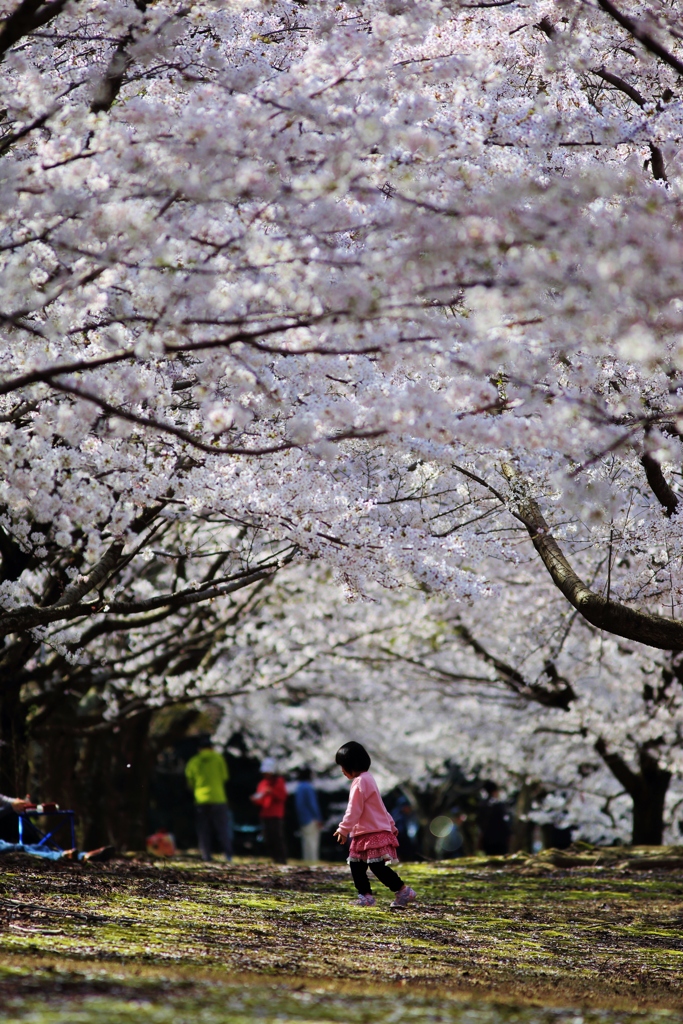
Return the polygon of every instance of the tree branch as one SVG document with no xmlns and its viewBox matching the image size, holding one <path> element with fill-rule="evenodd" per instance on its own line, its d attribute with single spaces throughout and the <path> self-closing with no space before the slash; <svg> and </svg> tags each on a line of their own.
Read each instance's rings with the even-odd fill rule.
<svg viewBox="0 0 683 1024">
<path fill-rule="evenodd" d="M 0 395 L 4 395 L 36 383 L 51 383 L 53 377 L 64 374 L 73 374 L 123 361 L 133 360 L 137 358 L 133 351 L 119 351 L 110 355 L 90 360 L 80 360 L 69 363 L 58 364 L 54 367 L 35 370 L 6 380 L 0 384 Z"/>
<path fill-rule="evenodd" d="M 176 437 L 203 452 L 214 455 L 227 454 L 231 455 L 260 456 L 278 453 L 303 446 L 300 442 L 286 441 L 257 448 L 247 448 L 240 446 L 218 446 L 201 441 L 184 429 L 160 420 L 134 413 L 113 405 L 95 394 L 58 381 L 53 381 L 51 385 L 54 389 L 92 403 L 111 416 Z M 361 431 L 351 429 L 334 435 L 312 439 L 310 443 L 317 443 L 322 441 L 335 442 L 348 439 L 363 439 L 381 437 L 386 431 L 382 429 Z"/>
<path fill-rule="evenodd" d="M 25 606 L 8 612 L 0 618 L 0 638 L 12 633 L 22 632 L 58 621 L 68 621 L 97 614 L 131 615 L 168 607 L 173 609 L 185 607 L 236 591 L 274 574 L 280 568 L 279 564 L 246 574 L 238 574 L 239 578 L 232 577 L 208 588 L 196 590 L 190 588 L 173 594 L 169 594 L 137 602 L 112 602 L 108 604 L 101 602 L 71 605 L 58 608 L 54 606 L 43 608 L 32 606 Z"/>
<path fill-rule="evenodd" d="M 9 49 L 22 38 L 37 28 L 47 24 L 62 12 L 69 0 L 23 0 L 14 12 L 5 19 L 0 30 L 0 61 Z M 79 0 L 73 0 L 76 4 Z"/>
<path fill-rule="evenodd" d="M 658 57 L 679 74 L 683 77 L 683 63 L 654 38 L 635 20 L 623 14 L 608 0 L 598 0 L 599 5 L 608 15 L 625 29 L 650 52 Z"/>
<path fill-rule="evenodd" d="M 664 476 L 660 463 L 650 454 L 646 452 L 641 457 L 641 463 L 644 469 L 649 486 L 660 503 L 664 507 L 666 516 L 671 517 L 678 507 L 679 501 L 678 497 L 672 489 Z"/>
<path fill-rule="evenodd" d="M 607 70 L 604 66 L 598 69 L 596 68 L 592 69 L 592 73 L 617 89 L 626 95 L 636 103 L 639 107 L 643 108 L 647 101 L 637 90 L 623 79 Z"/>
<path fill-rule="evenodd" d="M 668 182 L 663 154 L 660 147 L 650 141 L 649 146 L 651 157 L 650 161 L 653 177 L 657 180 Z"/>
<path fill-rule="evenodd" d="M 558 674 L 553 663 L 547 663 L 545 672 L 548 677 L 555 685 L 555 689 L 548 689 L 536 683 L 529 683 L 519 671 L 489 652 L 473 635 L 464 623 L 458 622 L 454 630 L 461 640 L 468 646 L 487 664 L 491 665 L 497 672 L 502 682 L 520 696 L 545 706 L 568 710 L 570 705 L 576 698 L 576 694 L 569 682 Z"/>
<path fill-rule="evenodd" d="M 125 73 L 132 61 L 127 49 L 133 39 L 132 31 L 129 31 L 125 38 L 121 40 L 111 57 L 105 73 L 98 83 L 94 97 L 90 107 L 91 112 L 95 113 L 108 111 L 114 102 L 122 86 Z"/>
<path fill-rule="evenodd" d="M 510 483 L 518 503 L 517 510 L 510 511 L 525 526 L 536 550 L 556 586 L 576 610 L 592 625 L 613 634 L 660 649 L 674 651 L 683 650 L 683 623 L 671 618 L 633 609 L 616 601 L 607 599 L 591 590 L 574 570 L 553 536 L 537 502 L 530 496 L 525 484 L 521 481 L 512 466 L 505 464 L 502 470 Z"/>
<path fill-rule="evenodd" d="M 57 107 L 52 107 L 41 115 L 28 124 L 25 124 L 23 128 L 16 132 L 8 134 L 0 141 L 0 156 L 4 155 L 11 147 L 15 143 L 28 135 L 37 128 L 42 127 L 56 111 Z"/>
<path fill-rule="evenodd" d="M 83 597 L 97 587 L 110 573 L 115 567 L 123 551 L 124 543 L 120 541 L 114 541 L 105 554 L 86 577 L 82 578 L 79 582 L 75 582 L 66 587 L 61 597 L 50 607 L 57 608 L 64 607 L 75 604 Z"/>
<path fill-rule="evenodd" d="M 604 738 L 599 737 L 594 744 L 594 748 L 613 775 L 631 797 L 636 798 L 642 786 L 641 780 L 637 774 L 629 767 L 620 754 L 608 751 Z"/>
</svg>

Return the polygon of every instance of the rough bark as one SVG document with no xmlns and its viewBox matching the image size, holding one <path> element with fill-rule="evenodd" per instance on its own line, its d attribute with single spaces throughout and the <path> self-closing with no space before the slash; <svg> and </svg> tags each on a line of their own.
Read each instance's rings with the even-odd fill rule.
<svg viewBox="0 0 683 1024">
<path fill-rule="evenodd" d="M 116 569 L 124 547 L 123 541 L 116 541 L 109 548 L 105 554 L 93 568 L 88 575 L 66 587 L 61 597 L 52 605 L 56 608 L 63 607 L 75 604 L 99 585 Z"/>
</svg>

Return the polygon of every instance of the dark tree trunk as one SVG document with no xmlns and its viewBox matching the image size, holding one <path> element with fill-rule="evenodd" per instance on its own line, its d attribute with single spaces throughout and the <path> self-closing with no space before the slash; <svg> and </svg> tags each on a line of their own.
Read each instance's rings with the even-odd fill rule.
<svg viewBox="0 0 683 1024">
<path fill-rule="evenodd" d="M 113 839 L 108 812 L 108 794 L 110 775 L 111 736 L 109 732 L 88 735 L 81 741 L 80 752 L 76 772 L 78 798 L 75 808 L 80 824 L 79 833 L 80 844 L 85 850 L 112 843 Z"/>
<path fill-rule="evenodd" d="M 648 750 L 640 750 L 640 784 L 636 792 L 632 793 L 633 805 L 633 830 L 632 841 L 634 845 L 661 845 L 663 837 L 665 800 L 671 777 L 671 773 L 660 768 L 655 759 Z"/>
<path fill-rule="evenodd" d="M 542 799 L 544 792 L 540 784 L 536 782 L 532 783 L 523 782 L 519 790 L 514 809 L 510 849 L 512 853 L 520 851 L 532 852 L 535 823 L 528 817 L 535 801 Z"/>
<path fill-rule="evenodd" d="M 111 843 L 119 850 L 144 850 L 147 831 L 150 777 L 154 754 L 149 729 L 152 713 L 152 709 L 115 728 L 92 733 L 83 740 L 77 774 L 79 782 L 79 801 L 82 823 L 82 842 L 85 849 Z"/>
<path fill-rule="evenodd" d="M 0 644 L 0 793 L 13 796 L 24 796 L 27 791 L 28 769 L 28 739 L 27 716 L 30 709 L 21 698 L 24 666 L 36 651 L 37 644 L 31 636 L 22 636 L 3 648 Z M 3 552 L 3 567 L 6 556 Z"/>
<path fill-rule="evenodd" d="M 148 709 L 133 717 L 105 727 L 101 717 L 104 704 L 93 685 L 79 702 L 76 695 L 64 695 L 33 731 L 29 728 L 29 744 L 32 794 L 41 800 L 52 800 L 76 812 L 78 844 L 82 849 L 90 849 L 110 844 L 118 850 L 144 850 L 148 828 L 150 780 L 157 752 L 183 735 L 200 712 L 194 707 L 181 707 L 165 717 L 165 728 L 153 727 L 155 710 Z"/>
<path fill-rule="evenodd" d="M 0 792 L 12 796 L 25 796 L 27 783 L 27 738 L 25 712 L 21 702 L 19 688 L 10 681 L 5 680 L 0 696 Z"/>
<path fill-rule="evenodd" d="M 612 773 L 633 800 L 633 816 L 632 839 L 633 845 L 661 845 L 663 836 L 665 800 L 671 778 L 671 772 L 661 768 L 653 751 L 655 745 L 645 745 L 638 750 L 639 771 L 632 770 L 619 754 L 608 752 L 606 742 L 601 737 L 595 744 L 596 750 Z"/>
<path fill-rule="evenodd" d="M 116 753 L 113 762 L 114 773 L 110 797 L 113 829 L 119 847 L 131 850 L 144 850 L 148 831 L 149 790 L 150 778 L 154 757 L 152 741 L 149 734 L 153 710 L 149 710 L 122 725 L 120 731 L 113 739 L 118 740 Z"/>
</svg>

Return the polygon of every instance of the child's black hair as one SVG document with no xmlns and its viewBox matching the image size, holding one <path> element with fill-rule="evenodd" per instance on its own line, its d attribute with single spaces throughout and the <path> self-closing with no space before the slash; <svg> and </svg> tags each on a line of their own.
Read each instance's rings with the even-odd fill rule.
<svg viewBox="0 0 683 1024">
<path fill-rule="evenodd" d="M 361 773 L 369 770 L 371 763 L 371 759 L 369 754 L 361 744 L 355 741 L 349 741 L 341 746 L 337 752 L 335 760 L 338 765 L 350 773 Z"/>
</svg>

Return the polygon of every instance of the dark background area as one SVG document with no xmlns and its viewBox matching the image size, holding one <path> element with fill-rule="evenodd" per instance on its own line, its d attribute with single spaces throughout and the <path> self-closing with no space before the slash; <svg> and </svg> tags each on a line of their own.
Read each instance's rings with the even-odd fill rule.
<svg viewBox="0 0 683 1024">
<path fill-rule="evenodd" d="M 172 833 L 179 849 L 186 850 L 197 846 L 193 795 L 187 785 L 184 772 L 186 763 L 198 751 L 198 737 L 185 737 L 160 753 L 152 770 L 150 784 L 149 834 L 160 830 Z M 223 751 L 231 777 L 225 789 L 235 822 L 235 852 L 237 856 L 263 854 L 259 828 L 259 812 L 250 800 L 261 777 L 259 769 L 260 759 L 248 756 L 242 736 L 233 735 Z M 333 838 L 333 833 L 343 813 L 348 797 L 347 788 L 332 791 L 318 790 L 318 798 L 323 819 L 327 823 L 321 835 L 321 859 L 339 861 L 345 859 L 345 852 Z M 293 794 L 287 800 L 285 827 L 288 855 L 296 859 L 302 855 Z M 219 853 L 219 846 L 214 839 L 214 851 Z"/>
<path fill-rule="evenodd" d="M 44 753 L 36 760 L 37 778 L 46 781 L 34 788 L 34 799 L 57 799 L 63 807 L 76 809 L 79 844 L 84 850 L 108 843 L 123 851 L 144 849 L 145 837 L 159 831 L 172 833 L 179 850 L 197 849 L 194 798 L 186 783 L 185 765 L 198 752 L 199 734 L 213 726 L 193 711 L 184 712 L 172 729 L 164 728 L 156 744 L 145 744 L 123 743 L 120 735 L 108 737 L 111 743 L 101 742 L 106 754 L 109 746 L 116 749 L 121 772 L 112 771 L 111 757 L 104 756 L 100 771 L 91 774 L 85 809 L 64 784 L 64 757 L 59 757 L 61 772 Z M 471 855 L 479 849 L 478 812 L 482 797 L 482 779 L 466 776 L 456 764 L 447 764 L 443 774 L 421 788 L 407 783 L 384 794 L 385 805 L 392 813 L 401 799 L 409 798 L 418 833 L 408 840 L 404 833 L 399 852 L 402 861 L 430 859 L 453 855 L 439 849 L 428 825 L 435 817 L 445 815 L 457 819 L 463 842 L 462 854 Z M 243 735 L 233 733 L 223 751 L 231 775 L 226 790 L 235 821 L 234 851 L 237 856 L 258 856 L 264 854 L 257 809 L 250 800 L 260 780 L 259 758 L 250 755 Z M 542 792 L 536 788 L 514 794 L 506 804 L 512 817 L 511 851 L 541 846 L 564 849 L 571 843 L 572 831 L 545 824 L 540 830 L 526 815 Z M 348 851 L 334 840 L 333 833 L 344 813 L 349 790 L 336 773 L 318 778 L 317 793 L 324 825 L 321 835 L 321 860 L 343 862 Z M 288 857 L 298 859 L 302 854 L 294 796 L 290 795 L 286 807 L 285 828 Z M 13 843 L 18 840 L 17 817 L 13 812 L 0 813 L 0 839 Z M 37 842 L 40 835 L 27 824 L 24 830 L 24 842 Z M 57 838 L 63 849 L 71 845 L 66 828 Z M 48 822 L 40 819 L 37 824 L 43 828 Z"/>
</svg>

